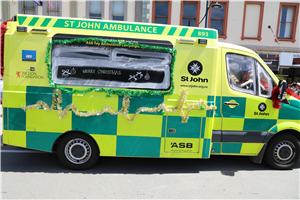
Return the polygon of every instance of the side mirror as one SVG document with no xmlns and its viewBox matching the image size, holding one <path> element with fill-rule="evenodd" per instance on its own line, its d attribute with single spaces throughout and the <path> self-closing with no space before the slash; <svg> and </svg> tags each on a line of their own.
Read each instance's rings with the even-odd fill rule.
<svg viewBox="0 0 300 200">
<path fill-rule="evenodd" d="M 280 80 L 278 86 L 277 91 L 278 89 L 278 96 L 277 98 L 282 101 L 283 100 L 286 98 L 286 92 L 287 84 L 285 80 Z"/>
</svg>

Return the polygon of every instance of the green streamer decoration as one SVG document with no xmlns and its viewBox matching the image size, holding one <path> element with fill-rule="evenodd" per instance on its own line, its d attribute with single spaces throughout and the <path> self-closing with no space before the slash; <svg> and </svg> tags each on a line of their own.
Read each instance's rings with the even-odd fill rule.
<svg viewBox="0 0 300 200">
<path fill-rule="evenodd" d="M 113 95 L 124 96 L 126 95 L 131 96 L 137 96 L 156 95 L 160 96 L 173 94 L 174 90 L 174 82 L 173 77 L 175 60 L 177 53 L 176 49 L 172 48 L 163 47 L 159 46 L 147 45 L 131 42 L 97 38 L 77 38 L 75 39 L 57 40 L 49 41 L 47 47 L 45 62 L 47 66 L 48 72 L 47 74 L 49 79 L 49 85 L 56 89 L 63 91 L 69 94 L 84 94 L 90 92 L 105 92 L 109 96 Z M 162 51 L 173 54 L 172 58 L 170 75 L 171 85 L 170 89 L 167 91 L 145 90 L 116 89 L 108 88 L 90 87 L 86 89 L 72 89 L 61 86 L 54 83 L 52 77 L 51 62 L 50 57 L 50 53 L 52 49 L 52 45 L 59 44 L 68 45 L 76 43 L 79 44 L 87 43 L 88 42 L 97 42 L 104 46 L 116 46 L 130 48 Z"/>
</svg>

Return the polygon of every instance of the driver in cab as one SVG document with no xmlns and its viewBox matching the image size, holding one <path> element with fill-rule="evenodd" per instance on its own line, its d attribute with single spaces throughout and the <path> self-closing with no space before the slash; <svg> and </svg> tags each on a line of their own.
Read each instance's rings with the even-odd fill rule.
<svg viewBox="0 0 300 200">
<path fill-rule="evenodd" d="M 244 65 L 246 66 L 243 66 L 243 71 L 245 71 L 245 72 L 242 78 L 241 82 L 242 83 L 238 86 L 242 88 L 248 89 L 248 90 L 253 88 L 253 66 L 251 62 L 249 62 Z"/>
</svg>

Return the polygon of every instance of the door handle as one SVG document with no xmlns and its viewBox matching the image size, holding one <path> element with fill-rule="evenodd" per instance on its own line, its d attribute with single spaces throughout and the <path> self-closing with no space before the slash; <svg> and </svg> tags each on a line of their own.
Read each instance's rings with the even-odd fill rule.
<svg viewBox="0 0 300 200">
<path fill-rule="evenodd" d="M 228 102 L 224 102 L 224 105 L 226 105 L 230 107 L 231 108 L 236 108 L 234 107 L 239 106 L 239 102 L 238 104 L 235 100 L 231 100 Z"/>
<path fill-rule="evenodd" d="M 225 105 L 231 105 L 238 106 L 239 104 L 240 103 L 228 102 L 224 102 Z"/>
</svg>

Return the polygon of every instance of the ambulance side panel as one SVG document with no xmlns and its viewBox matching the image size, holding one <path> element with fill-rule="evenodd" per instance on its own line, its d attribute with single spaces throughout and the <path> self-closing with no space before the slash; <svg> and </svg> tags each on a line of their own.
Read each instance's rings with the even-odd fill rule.
<svg viewBox="0 0 300 200">
<path fill-rule="evenodd" d="M 5 63 L 3 105 L 4 127 L 3 142 L 10 145 L 51 152 L 61 137 L 74 131 L 89 134 L 98 144 L 101 156 L 159 157 L 190 158 L 210 158 L 212 130 L 214 115 L 214 111 L 206 108 L 215 105 L 216 82 L 219 64 L 216 31 L 209 30 L 203 34 L 213 34 L 212 38 L 207 38 L 205 44 L 199 44 L 198 40 L 204 30 L 181 27 L 160 26 L 152 25 L 143 25 L 145 30 L 149 30 L 153 33 L 139 33 L 133 31 L 103 30 L 98 30 L 93 20 L 94 26 L 84 26 L 89 20 L 76 20 L 18 15 L 18 22 L 8 22 L 9 29 L 5 36 Z M 124 97 L 113 94 L 109 96 L 105 92 L 69 93 L 63 91 L 60 96 L 49 83 L 47 64 L 47 43 L 59 34 L 64 35 L 70 35 L 75 38 L 79 35 L 87 37 L 103 37 L 120 38 L 120 34 L 129 41 L 136 39 L 162 41 L 168 41 L 177 51 L 174 73 L 172 74 L 174 81 L 174 90 L 173 94 L 162 96 L 134 96 L 130 98 L 130 105 L 128 111 L 130 117 L 134 116 L 140 107 L 155 108 L 164 103 L 169 110 L 175 109 L 175 112 L 140 112 L 133 122 L 129 122 L 128 118 L 122 114 L 114 115 L 107 113 L 100 115 L 85 117 L 85 113 L 101 110 L 109 106 L 112 110 L 117 111 L 122 110 Z M 87 89 L 88 87 L 60 85 L 72 91 Z M 49 34 L 35 34 L 28 29 L 46 29 Z M 57 107 L 50 111 L 51 105 L 55 104 L 57 97 L 61 103 L 62 110 Z M 16 32 L 17 26 L 27 27 L 28 32 Z M 192 44 L 182 43 L 177 39 L 195 40 Z M 101 22 L 104 27 L 115 23 Z M 201 68 L 201 73 L 190 71 L 192 65 L 197 72 Z M 183 104 L 182 110 L 176 109 L 179 103 Z M 200 105 L 193 108 L 187 113 L 194 103 Z M 198 102 L 207 102 L 207 106 Z M 68 107 L 65 113 L 61 111 Z M 188 120 L 183 123 L 184 117 Z M 76 108 L 77 113 L 71 108 Z"/>
</svg>

